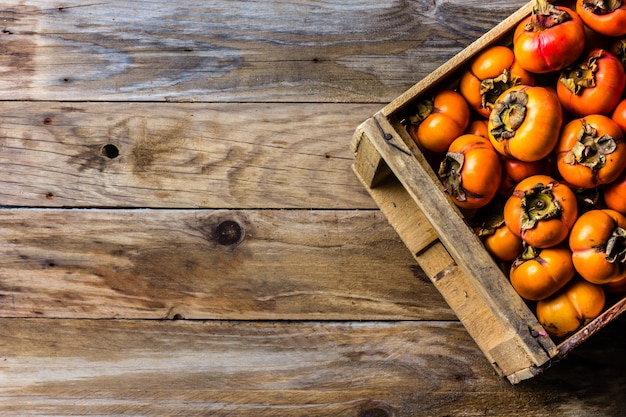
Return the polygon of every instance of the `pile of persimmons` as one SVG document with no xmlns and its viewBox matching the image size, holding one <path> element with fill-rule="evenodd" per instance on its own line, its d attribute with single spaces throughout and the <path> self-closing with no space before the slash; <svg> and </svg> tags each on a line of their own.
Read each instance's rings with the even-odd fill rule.
<svg viewBox="0 0 626 417">
<path fill-rule="evenodd" d="M 431 160 L 446 191 L 468 218 L 490 254 L 499 262 L 517 293 L 534 308 L 539 321 L 552 337 L 565 337 L 602 313 L 609 297 L 622 297 L 626 291 L 626 0 L 578 0 L 569 7 L 536 0 L 532 14 L 515 27 L 510 45 L 489 46 L 478 53 L 460 69 L 460 76 L 451 87 L 434 91 L 430 97 L 418 101 L 405 121 L 407 130 L 420 148 Z"/>
</svg>

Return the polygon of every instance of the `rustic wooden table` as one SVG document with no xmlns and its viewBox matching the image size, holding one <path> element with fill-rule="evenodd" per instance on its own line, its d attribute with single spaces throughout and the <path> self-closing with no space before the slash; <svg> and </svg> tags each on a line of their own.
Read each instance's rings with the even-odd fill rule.
<svg viewBox="0 0 626 417">
<path fill-rule="evenodd" d="M 0 234 L 0 416 L 49 415 L 356 416 L 360 417 L 525 415 L 544 416 L 617 416 L 626 414 L 626 320 L 617 320 L 541 376 L 514 386 L 498 376 L 426 278 L 351 171 L 350 139 L 356 126 L 522 5 L 526 0 L 506 1 L 292 1 L 158 0 L 102 2 L 29 0 L 1 2 L 0 157 L 1 222 Z"/>
</svg>

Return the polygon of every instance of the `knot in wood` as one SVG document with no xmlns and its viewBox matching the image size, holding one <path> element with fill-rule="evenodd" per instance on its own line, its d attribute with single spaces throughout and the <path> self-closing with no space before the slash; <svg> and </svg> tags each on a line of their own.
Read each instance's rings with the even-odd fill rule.
<svg viewBox="0 0 626 417">
<path fill-rule="evenodd" d="M 233 245 L 239 243 L 243 240 L 244 235 L 244 231 L 242 227 L 235 221 L 231 220 L 227 220 L 222 222 L 217 225 L 214 231 L 213 236 L 216 242 L 222 245 Z"/>
<path fill-rule="evenodd" d="M 120 153 L 119 149 L 116 145 L 112 144 L 105 144 L 101 149 L 101 154 L 104 156 L 109 159 L 114 159 L 118 157 Z"/>
</svg>

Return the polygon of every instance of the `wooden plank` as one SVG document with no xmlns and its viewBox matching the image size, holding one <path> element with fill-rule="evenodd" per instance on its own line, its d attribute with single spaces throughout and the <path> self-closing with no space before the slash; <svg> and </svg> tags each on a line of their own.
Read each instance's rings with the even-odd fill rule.
<svg viewBox="0 0 626 417">
<path fill-rule="evenodd" d="M 352 156 L 348 142 L 355 127 L 378 109 L 378 105 L 342 104 L 279 104 L 122 103 L 0 102 L 0 205 L 51 207 L 149 207 L 262 208 L 371 208 L 375 206 L 351 170 Z"/>
<path fill-rule="evenodd" d="M 2 319 L 0 323 L 0 372 L 6 377 L 0 378 L 0 413 L 4 416 L 45 415 L 135 415 L 288 416 L 391 417 L 438 416 L 531 415 L 539 417 L 566 416 L 620 416 L 626 411 L 626 398 L 623 393 L 626 376 L 613 370 L 626 367 L 626 340 L 622 327 L 610 326 L 545 374 L 514 387 L 495 375 L 459 322 L 369 322 L 353 323 L 331 322 L 220 322 L 87 320 Z"/>
<path fill-rule="evenodd" d="M 147 318 L 313 320 L 391 320 L 404 319 L 449 320 L 455 317 L 378 211 L 284 210 L 122 210 L 0 209 L 0 317 Z"/>
<path fill-rule="evenodd" d="M 25 0 L 0 2 L 2 37 L 0 100 L 97 100 L 339 102 L 389 102 L 524 4 L 526 0 L 498 0 L 487 2 L 476 0 L 457 0 L 442 2 L 404 2 L 367 0 L 322 2 L 278 1 L 264 3 L 221 0 L 207 2 L 200 0 L 174 2 L 164 0 L 136 1 L 131 8 L 122 0 L 86 3 L 82 1 Z"/>
</svg>

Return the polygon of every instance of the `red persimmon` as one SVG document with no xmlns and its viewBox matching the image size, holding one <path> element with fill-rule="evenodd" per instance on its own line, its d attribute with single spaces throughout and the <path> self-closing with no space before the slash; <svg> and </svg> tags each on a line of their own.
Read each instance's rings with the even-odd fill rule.
<svg viewBox="0 0 626 417">
<path fill-rule="evenodd" d="M 515 56 L 521 66 L 531 72 L 540 74 L 561 70 L 575 62 L 584 50 L 585 44 L 585 35 L 584 24 L 576 12 L 567 7 L 551 5 L 547 0 L 537 0 L 531 15 L 518 24 L 513 34 L 513 48 Z"/>
<path fill-rule="evenodd" d="M 577 0 L 575 8 L 576 12 L 587 26 L 594 31 L 603 35 L 613 37 L 621 36 L 626 34 L 626 2 L 619 0 Z"/>
<path fill-rule="evenodd" d="M 623 65 L 615 55 L 603 49 L 592 49 L 573 65 L 562 71 L 557 84 L 557 94 L 564 109 L 577 117 L 593 114 L 608 114 L 613 110 L 620 100 L 626 84 L 626 75 Z"/>
<path fill-rule="evenodd" d="M 612 182 L 619 176 L 626 166 L 626 144 L 624 140 L 622 131 L 616 123 L 608 117 L 603 115 L 590 115 L 583 118 L 573 120 L 566 124 L 563 129 L 555 150 L 557 157 L 557 168 L 564 180 L 573 187 L 584 188 L 591 188 Z"/>
</svg>

